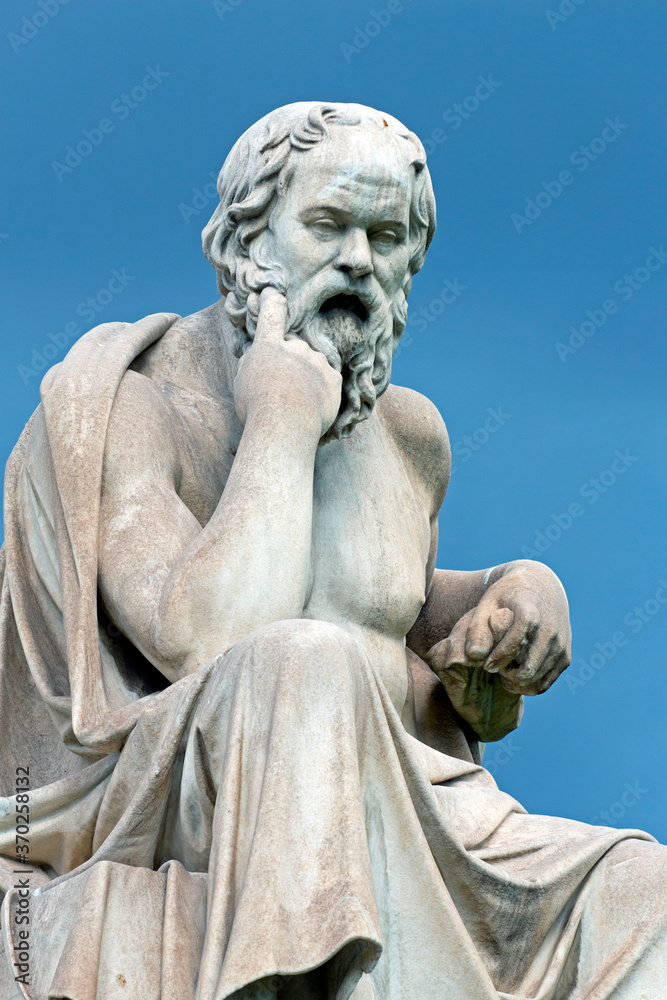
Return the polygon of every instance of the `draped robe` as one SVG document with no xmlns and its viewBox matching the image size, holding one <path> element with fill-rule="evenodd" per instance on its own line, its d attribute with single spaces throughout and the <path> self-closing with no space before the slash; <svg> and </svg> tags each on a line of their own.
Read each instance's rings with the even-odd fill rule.
<svg viewBox="0 0 667 1000">
<path fill-rule="evenodd" d="M 375 665 L 344 629 L 324 622 L 289 621 L 261 628 L 204 668 L 170 685 L 107 619 L 97 597 L 98 533 L 103 456 L 109 416 L 120 381 L 134 359 L 179 320 L 160 313 L 133 324 L 105 324 L 87 333 L 43 380 L 42 401 L 9 460 L 5 488 L 5 542 L 0 560 L 0 725 L 3 736 L 0 769 L 0 888 L 3 892 L 0 1000 L 67 998 L 74 1000 L 213 1000 L 291 996 L 365 1000 L 629 1000 L 666 998 L 667 852 L 646 835 L 527 814 L 480 765 L 474 741 L 452 711 L 440 683 L 413 654 L 408 654 L 419 736 L 406 732 Z M 30 983 L 14 980 L 21 898 L 15 885 L 22 876 L 30 879 Z M 15 860 L 16 770 L 30 771 L 30 853 Z"/>
</svg>

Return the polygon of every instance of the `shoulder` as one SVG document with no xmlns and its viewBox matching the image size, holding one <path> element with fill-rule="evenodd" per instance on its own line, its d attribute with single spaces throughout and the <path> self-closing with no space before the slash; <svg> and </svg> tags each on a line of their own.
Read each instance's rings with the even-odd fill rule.
<svg viewBox="0 0 667 1000">
<path fill-rule="evenodd" d="M 378 411 L 396 439 L 421 456 L 427 462 L 432 460 L 440 463 L 450 456 L 449 438 L 443 418 L 434 404 L 425 396 L 409 388 L 391 384 L 377 402 Z"/>
<path fill-rule="evenodd" d="M 236 365 L 228 345 L 233 333 L 229 319 L 224 311 L 224 301 L 220 301 L 211 306 L 191 315 L 177 319 L 165 334 L 135 359 L 131 366 L 132 370 L 142 373 L 166 392 L 182 390 L 191 393 L 212 393 L 217 396 L 222 392 L 230 392 Z"/>
<path fill-rule="evenodd" d="M 128 456 L 142 446 L 157 447 L 156 460 L 183 443 L 188 434 L 190 418 L 202 413 L 203 399 L 213 398 L 218 408 L 228 402 L 233 378 L 229 353 L 219 333 L 225 319 L 219 303 L 186 317 L 177 317 L 165 333 L 136 357 L 122 379 L 114 400 L 109 428 L 109 444 L 117 446 L 122 443 Z"/>
<path fill-rule="evenodd" d="M 433 496 L 438 508 L 445 494 L 449 480 L 451 461 L 450 443 L 445 423 L 437 408 L 428 398 L 408 388 L 391 384 L 377 403 L 379 414 L 390 431 L 396 443 Z"/>
</svg>

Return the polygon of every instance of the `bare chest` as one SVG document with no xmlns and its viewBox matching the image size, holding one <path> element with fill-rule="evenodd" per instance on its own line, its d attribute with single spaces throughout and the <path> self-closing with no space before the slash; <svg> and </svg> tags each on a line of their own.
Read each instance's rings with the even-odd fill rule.
<svg viewBox="0 0 667 1000">
<path fill-rule="evenodd" d="M 318 449 L 314 470 L 311 562 L 304 616 L 358 626 L 394 639 L 402 639 L 415 620 L 424 601 L 426 566 L 430 542 L 428 504 L 399 448 L 376 412 L 369 420 L 357 426 L 349 439 L 330 443 Z M 187 446 L 182 448 L 184 473 L 179 494 L 203 526 L 211 518 L 219 501 L 234 458 L 241 430 L 234 418 L 217 410 L 219 427 L 212 418 L 188 423 Z"/>
<path fill-rule="evenodd" d="M 430 540 L 430 528 L 426 504 L 410 475 L 403 457 L 381 421 L 375 416 L 358 426 L 349 440 L 331 443 L 318 450 L 314 479 L 313 520 L 310 586 L 305 611 L 308 616 L 350 623 L 393 638 L 403 638 L 415 620 L 424 601 L 425 577 Z"/>
</svg>

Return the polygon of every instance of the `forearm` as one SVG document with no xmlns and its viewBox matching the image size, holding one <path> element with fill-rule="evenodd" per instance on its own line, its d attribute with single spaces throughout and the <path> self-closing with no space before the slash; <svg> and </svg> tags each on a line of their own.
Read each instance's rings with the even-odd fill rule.
<svg viewBox="0 0 667 1000">
<path fill-rule="evenodd" d="M 487 570 L 467 571 L 445 570 L 435 569 L 427 597 L 417 620 L 406 638 L 406 643 L 410 649 L 422 658 L 434 644 L 447 636 L 459 619 L 478 603 L 485 590 L 484 578 Z"/>
<path fill-rule="evenodd" d="M 163 587 L 155 622 L 156 643 L 162 656 L 179 659 L 188 671 L 227 649 L 256 628 L 273 621 L 300 616 L 305 599 L 310 559 L 314 462 L 320 428 L 306 416 L 261 409 L 249 415 L 225 489 L 213 517 L 177 560 Z"/>
</svg>

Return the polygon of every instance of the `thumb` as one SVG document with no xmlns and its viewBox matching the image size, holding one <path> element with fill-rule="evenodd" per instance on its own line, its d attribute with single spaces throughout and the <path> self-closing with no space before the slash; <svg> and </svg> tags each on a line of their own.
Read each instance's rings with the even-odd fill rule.
<svg viewBox="0 0 667 1000">
<path fill-rule="evenodd" d="M 469 611 L 456 623 L 448 637 L 432 646 L 426 654 L 426 660 L 435 672 L 445 671 L 456 665 L 470 665 L 465 650 L 467 627 L 472 616 L 472 611 Z"/>
</svg>

